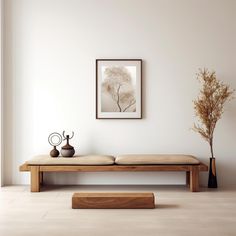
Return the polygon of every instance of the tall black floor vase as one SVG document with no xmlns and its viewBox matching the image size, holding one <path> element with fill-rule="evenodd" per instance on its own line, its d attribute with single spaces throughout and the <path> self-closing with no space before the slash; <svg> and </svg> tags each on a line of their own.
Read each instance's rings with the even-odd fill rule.
<svg viewBox="0 0 236 236">
<path fill-rule="evenodd" d="M 209 174 L 208 183 L 208 188 L 217 188 L 217 180 L 216 169 L 216 165 L 215 158 L 210 158 Z"/>
</svg>

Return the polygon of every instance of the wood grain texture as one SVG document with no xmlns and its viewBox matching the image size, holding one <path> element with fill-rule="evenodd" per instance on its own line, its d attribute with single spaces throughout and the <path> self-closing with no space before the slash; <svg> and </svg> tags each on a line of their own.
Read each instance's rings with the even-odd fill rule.
<svg viewBox="0 0 236 236">
<path fill-rule="evenodd" d="M 39 175 L 40 181 L 40 185 L 43 185 L 43 180 L 44 176 L 43 178 L 43 172 L 41 172 L 39 173 L 40 177 Z"/>
<path fill-rule="evenodd" d="M 47 172 L 95 172 L 116 171 L 190 171 L 192 165 L 120 165 L 100 166 L 64 166 L 66 165 L 61 166 L 57 165 L 57 166 L 49 166 L 43 165 L 45 166 L 40 166 L 40 171 Z M 200 165 L 197 165 L 197 169 L 198 167 Z"/>
<path fill-rule="evenodd" d="M 202 171 L 208 171 L 208 165 L 205 164 L 201 162 L 199 166 L 199 170 Z"/>
<path fill-rule="evenodd" d="M 31 166 L 31 192 L 40 192 L 40 174 L 39 170 L 40 170 L 39 166 Z"/>
<path fill-rule="evenodd" d="M 40 171 L 45 172 L 93 172 L 118 171 L 190 171 L 192 166 L 196 166 L 198 167 L 200 171 L 206 171 L 208 170 L 208 166 L 202 163 L 198 164 L 200 165 L 119 165 L 97 166 L 91 166 L 85 165 L 87 166 L 79 165 L 40 165 Z M 30 171 L 32 165 L 31 165 L 24 164 L 20 166 L 20 171 Z"/>
<path fill-rule="evenodd" d="M 190 187 L 190 171 L 187 171 L 186 174 L 186 186 L 189 187 Z"/>
<path fill-rule="evenodd" d="M 199 190 L 199 170 L 196 166 L 192 166 L 190 173 L 190 190 L 193 192 L 198 192 Z"/>
<path fill-rule="evenodd" d="M 29 166 L 25 163 L 22 165 L 20 165 L 19 169 L 21 172 L 25 172 L 30 171 L 30 166 Z"/>
<path fill-rule="evenodd" d="M 155 208 L 155 203 L 154 194 L 152 193 L 74 193 L 72 197 L 72 208 L 75 209 L 151 209 Z"/>
</svg>

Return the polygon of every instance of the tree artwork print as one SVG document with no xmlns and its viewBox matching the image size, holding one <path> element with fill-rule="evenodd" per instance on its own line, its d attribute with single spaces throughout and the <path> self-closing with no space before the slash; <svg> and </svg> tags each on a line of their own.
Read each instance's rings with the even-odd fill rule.
<svg viewBox="0 0 236 236">
<path fill-rule="evenodd" d="M 96 119 L 142 119 L 142 87 L 141 89 L 142 81 L 142 59 L 96 59 Z"/>
<path fill-rule="evenodd" d="M 132 78 L 131 74 L 128 69 L 129 68 L 123 67 L 106 67 L 104 73 L 104 80 L 102 83 L 102 96 L 104 96 L 104 99 L 102 99 L 102 111 L 125 112 L 135 112 L 136 109 L 135 104 L 136 104 L 135 91 L 134 87 L 132 83 Z M 107 97 L 111 98 L 107 100 L 111 103 L 109 104 L 106 103 Z"/>
</svg>

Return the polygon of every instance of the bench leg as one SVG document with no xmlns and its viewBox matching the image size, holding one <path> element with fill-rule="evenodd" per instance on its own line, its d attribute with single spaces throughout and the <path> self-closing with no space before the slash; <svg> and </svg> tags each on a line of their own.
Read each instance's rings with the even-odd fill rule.
<svg viewBox="0 0 236 236">
<path fill-rule="evenodd" d="M 189 187 L 190 187 L 190 171 L 186 171 L 186 186 Z"/>
<path fill-rule="evenodd" d="M 31 166 L 31 192 L 40 192 L 40 173 L 39 169 L 40 170 L 39 166 Z"/>
<path fill-rule="evenodd" d="M 193 166 L 191 167 L 190 176 L 190 190 L 193 192 L 198 192 L 199 190 L 199 167 L 197 166 Z"/>
<path fill-rule="evenodd" d="M 43 185 L 43 172 L 40 172 L 40 185 Z"/>
</svg>

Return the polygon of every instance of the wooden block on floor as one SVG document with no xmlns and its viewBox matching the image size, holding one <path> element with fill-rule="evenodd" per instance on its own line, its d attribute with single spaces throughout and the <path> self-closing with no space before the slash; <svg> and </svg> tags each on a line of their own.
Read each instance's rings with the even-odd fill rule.
<svg viewBox="0 0 236 236">
<path fill-rule="evenodd" d="M 154 194 L 152 193 L 108 193 L 104 192 L 102 193 L 74 193 L 72 197 L 72 208 L 75 209 L 151 209 L 155 208 L 155 203 Z"/>
</svg>

